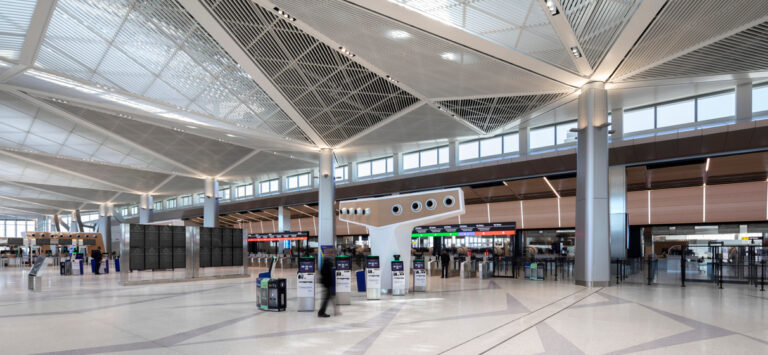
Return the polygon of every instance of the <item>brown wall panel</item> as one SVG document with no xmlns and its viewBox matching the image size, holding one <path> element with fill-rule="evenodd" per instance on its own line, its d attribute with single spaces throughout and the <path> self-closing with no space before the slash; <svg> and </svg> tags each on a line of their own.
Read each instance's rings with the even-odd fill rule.
<svg viewBox="0 0 768 355">
<path fill-rule="evenodd" d="M 524 228 L 548 228 L 557 227 L 558 223 L 557 218 L 557 199 L 537 199 L 535 200 L 531 200 L 523 201 Z"/>
<path fill-rule="evenodd" d="M 492 203 L 490 206 L 490 214 L 492 222 L 516 222 L 518 227 L 520 227 L 521 222 L 520 205 L 520 201 L 509 201 L 505 202 Z"/>
<path fill-rule="evenodd" d="M 449 218 L 432 223 L 429 225 L 444 225 L 455 224 L 459 224 L 459 217 L 453 217 Z"/>
<path fill-rule="evenodd" d="M 701 223 L 703 215 L 703 192 L 702 187 L 685 187 L 683 188 L 677 188 L 654 190 L 651 193 L 651 224 L 657 224 L 690 223 Z"/>
<path fill-rule="evenodd" d="M 627 212 L 629 215 L 629 219 L 630 225 L 644 225 L 648 224 L 648 202 L 647 191 L 631 191 L 627 193 Z"/>
<path fill-rule="evenodd" d="M 561 228 L 571 228 L 575 227 L 576 198 L 577 197 L 562 197 L 560 200 Z"/>
<path fill-rule="evenodd" d="M 762 182 L 751 182 L 721 185 L 707 185 L 706 213 L 706 222 L 750 221 L 758 221 L 766 219 L 766 200 L 767 188 L 768 183 Z"/>
<path fill-rule="evenodd" d="M 460 217 L 461 223 L 488 223 L 488 207 L 484 204 L 475 204 L 466 206 L 466 213 Z"/>
</svg>

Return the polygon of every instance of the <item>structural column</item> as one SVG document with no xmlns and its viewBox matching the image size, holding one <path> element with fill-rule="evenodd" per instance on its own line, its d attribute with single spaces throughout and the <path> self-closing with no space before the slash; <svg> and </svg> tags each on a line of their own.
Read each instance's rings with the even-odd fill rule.
<svg viewBox="0 0 768 355">
<path fill-rule="evenodd" d="M 519 157 L 527 157 L 528 155 L 529 145 L 528 140 L 529 134 L 529 130 L 527 122 L 521 124 L 518 128 L 519 152 Z"/>
<path fill-rule="evenodd" d="M 318 212 L 319 216 L 318 241 L 318 245 L 333 245 L 335 248 L 335 220 L 336 216 L 335 209 L 335 191 L 334 168 L 334 159 L 332 150 L 328 147 L 320 150 L 320 158 L 318 198 Z M 321 259 L 321 248 L 318 248 L 318 259 Z"/>
<path fill-rule="evenodd" d="M 736 104 L 736 117 L 737 121 L 748 121 L 752 119 L 752 82 L 744 82 L 746 83 L 741 83 L 736 86 L 735 96 Z"/>
<path fill-rule="evenodd" d="M 610 257 L 623 259 L 627 257 L 628 227 L 628 222 L 626 208 L 626 166 L 613 166 L 609 168 L 609 200 L 610 222 Z"/>
<path fill-rule="evenodd" d="M 209 178 L 205 180 L 204 191 L 204 218 L 203 227 L 219 227 L 218 212 L 219 208 L 218 203 L 218 182 L 214 179 Z"/>
<path fill-rule="evenodd" d="M 589 287 L 599 287 L 608 286 L 610 279 L 610 256 L 609 252 L 610 238 L 609 230 L 608 153 L 607 95 L 603 82 L 590 82 L 582 87 L 578 107 L 577 191 L 576 212 L 576 256 L 574 273 L 576 284 Z"/>
<path fill-rule="evenodd" d="M 142 194 L 140 197 L 139 224 L 148 224 L 152 221 L 153 207 L 153 199 L 151 195 L 147 194 Z"/>
<path fill-rule="evenodd" d="M 282 206 L 278 206 L 278 217 L 277 232 L 289 232 L 291 228 L 290 225 L 291 221 L 290 210 Z M 282 254 L 284 250 L 284 243 L 278 242 L 277 245 L 277 250 L 278 254 Z"/>
<path fill-rule="evenodd" d="M 105 250 L 104 251 L 106 255 L 110 255 L 112 250 L 111 223 L 111 217 L 113 214 L 113 205 L 109 204 L 101 204 L 99 207 L 98 232 L 102 234 L 102 238 L 105 246 Z"/>
</svg>

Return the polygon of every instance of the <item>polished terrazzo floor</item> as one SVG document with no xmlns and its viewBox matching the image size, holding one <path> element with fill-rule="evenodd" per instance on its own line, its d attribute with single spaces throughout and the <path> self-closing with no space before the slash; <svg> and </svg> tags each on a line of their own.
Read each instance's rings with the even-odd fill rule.
<svg viewBox="0 0 768 355">
<path fill-rule="evenodd" d="M 59 276 L 52 268 L 46 273 L 44 291 L 36 293 L 26 290 L 26 274 L 18 268 L 0 269 L 0 332 L 4 337 L 1 353 L 13 354 L 32 353 L 163 353 L 179 354 L 280 353 L 411 354 L 415 353 L 578 354 L 672 353 L 677 354 L 768 354 L 768 294 L 747 286 L 729 286 L 721 291 L 708 284 L 696 284 L 683 288 L 672 285 L 647 286 L 627 283 L 617 287 L 587 289 L 573 285 L 572 281 L 532 281 L 513 279 L 429 279 L 429 292 L 368 302 L 361 294 L 353 294 L 352 305 L 340 307 L 341 315 L 325 319 L 318 319 L 314 312 L 297 312 L 295 300 L 295 269 L 277 272 L 288 279 L 288 311 L 278 313 L 264 312 L 257 310 L 255 278 L 122 287 L 117 284 L 118 275 Z M 252 275 L 262 270 L 253 268 Z"/>
</svg>

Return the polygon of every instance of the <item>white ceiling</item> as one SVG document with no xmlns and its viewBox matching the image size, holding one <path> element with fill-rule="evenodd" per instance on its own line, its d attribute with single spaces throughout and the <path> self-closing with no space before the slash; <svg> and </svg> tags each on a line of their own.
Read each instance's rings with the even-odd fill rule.
<svg viewBox="0 0 768 355">
<path fill-rule="evenodd" d="M 201 191 L 204 177 L 218 176 L 223 187 L 317 168 L 317 147 L 335 146 L 338 164 L 441 145 L 453 141 L 513 130 L 522 120 L 533 126 L 576 118 L 576 91 L 587 81 L 607 77 L 610 108 L 637 106 L 730 88 L 740 82 L 765 80 L 768 75 L 766 36 L 768 32 L 768 6 L 757 0 L 554 0 L 560 14 L 551 16 L 543 0 L 474 0 L 193 0 L 182 2 L 158 0 L 58 0 L 48 19 L 34 9 L 51 3 L 20 0 L 0 1 L 0 174 L 0 213 L 7 215 L 48 214 L 70 210 L 96 208 L 96 203 L 137 203 L 139 194 L 152 192 L 157 198 Z M 42 36 L 27 35 L 43 25 Z M 583 57 L 572 56 L 571 47 L 576 46 Z"/>
</svg>

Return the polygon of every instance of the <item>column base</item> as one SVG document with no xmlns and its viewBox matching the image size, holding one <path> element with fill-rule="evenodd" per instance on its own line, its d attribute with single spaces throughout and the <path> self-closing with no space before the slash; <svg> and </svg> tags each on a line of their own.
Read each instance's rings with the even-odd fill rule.
<svg viewBox="0 0 768 355">
<path fill-rule="evenodd" d="M 590 281 L 576 280 L 575 283 L 576 285 L 590 288 L 595 287 L 606 287 L 610 286 L 610 281 Z"/>
</svg>

